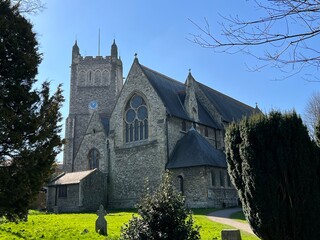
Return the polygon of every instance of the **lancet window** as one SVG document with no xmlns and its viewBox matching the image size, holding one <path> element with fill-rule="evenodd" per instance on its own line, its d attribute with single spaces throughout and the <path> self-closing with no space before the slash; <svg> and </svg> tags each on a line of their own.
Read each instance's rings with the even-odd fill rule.
<svg viewBox="0 0 320 240">
<path fill-rule="evenodd" d="M 99 168 L 99 160 L 100 156 L 99 152 L 96 148 L 92 148 L 89 152 L 88 156 L 89 160 L 89 169 L 92 169 Z"/>
</svg>

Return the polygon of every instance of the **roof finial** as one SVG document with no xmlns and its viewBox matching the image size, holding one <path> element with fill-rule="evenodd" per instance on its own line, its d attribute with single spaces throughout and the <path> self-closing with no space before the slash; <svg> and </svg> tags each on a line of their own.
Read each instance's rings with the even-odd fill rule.
<svg viewBox="0 0 320 240">
<path fill-rule="evenodd" d="M 138 54 L 136 52 L 134 55 L 135 59 L 136 59 Z"/>
<path fill-rule="evenodd" d="M 115 38 L 111 47 L 111 56 L 117 58 L 118 58 L 118 50 L 117 46 L 115 42 Z"/>
<path fill-rule="evenodd" d="M 191 73 L 191 68 L 189 68 L 189 73 Z"/>
</svg>

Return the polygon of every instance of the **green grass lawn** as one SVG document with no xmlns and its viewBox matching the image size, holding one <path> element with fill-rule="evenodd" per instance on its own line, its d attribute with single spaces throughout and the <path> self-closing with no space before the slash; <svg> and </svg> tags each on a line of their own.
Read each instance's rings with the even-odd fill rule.
<svg viewBox="0 0 320 240">
<path fill-rule="evenodd" d="M 93 213 L 77 214 L 40 214 L 36 212 L 32 212 L 29 216 L 27 222 L 21 222 L 17 224 L 13 223 L 0 223 L 0 239 L 118 239 L 120 235 L 120 230 L 124 223 L 127 223 L 135 212 L 126 210 L 126 211 L 109 212 L 106 218 L 108 225 L 108 237 L 101 236 L 95 232 L 95 222 L 97 218 L 97 215 Z M 215 239 L 220 240 L 221 230 L 224 229 L 233 228 L 232 227 L 210 221 L 206 216 L 206 214 L 213 211 L 213 209 L 195 209 L 193 214 L 195 223 L 201 227 L 200 231 L 201 239 Z M 242 238 L 244 240 L 258 240 L 257 237 L 241 232 Z"/>
</svg>

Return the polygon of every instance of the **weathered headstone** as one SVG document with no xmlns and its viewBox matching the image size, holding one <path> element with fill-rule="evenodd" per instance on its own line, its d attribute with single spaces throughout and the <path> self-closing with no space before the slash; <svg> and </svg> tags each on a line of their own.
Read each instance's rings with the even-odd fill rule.
<svg viewBox="0 0 320 240">
<path fill-rule="evenodd" d="M 221 235 L 222 240 L 241 240 L 240 230 L 236 229 L 224 229 L 226 230 L 222 230 Z"/>
<path fill-rule="evenodd" d="M 103 205 L 100 205 L 98 212 L 97 210 L 98 220 L 97 218 L 95 226 L 96 232 L 97 232 L 102 235 L 107 235 L 107 222 L 104 216 L 107 215 L 106 211 L 104 209 Z"/>
</svg>

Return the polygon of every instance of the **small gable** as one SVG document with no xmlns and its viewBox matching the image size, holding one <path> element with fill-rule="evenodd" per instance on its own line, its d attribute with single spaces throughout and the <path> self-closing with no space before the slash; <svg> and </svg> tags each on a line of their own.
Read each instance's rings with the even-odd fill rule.
<svg viewBox="0 0 320 240">
<path fill-rule="evenodd" d="M 223 127 L 216 121 L 211 117 L 209 113 L 200 101 L 197 98 L 198 112 L 199 118 L 199 122 L 207 126 L 213 127 L 217 129 L 222 129 Z M 178 94 L 181 102 L 183 103 L 185 102 L 186 94 L 185 92 L 181 92 Z"/>
</svg>

